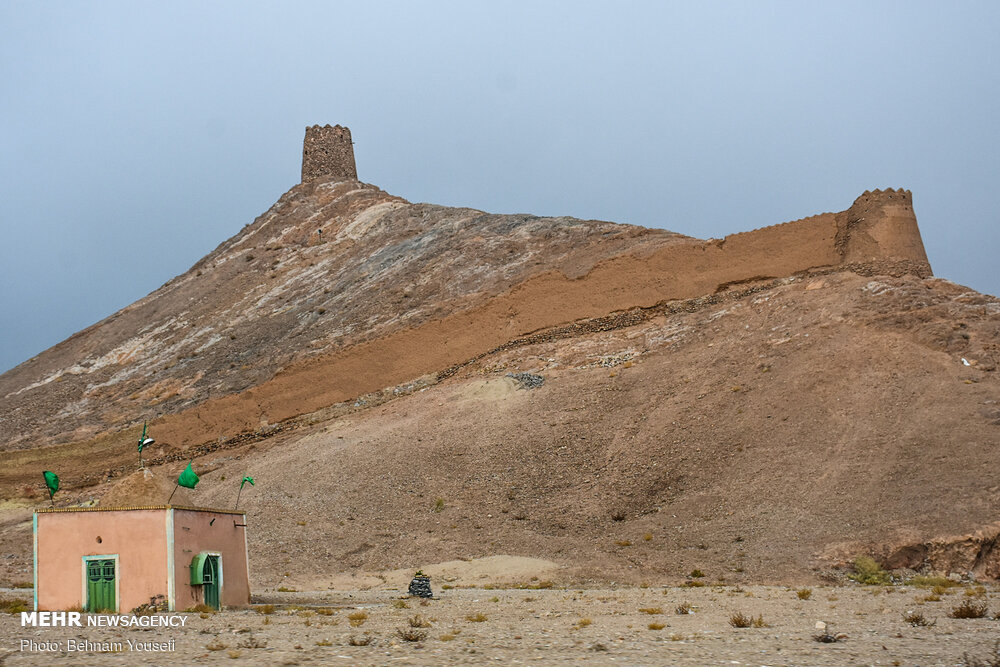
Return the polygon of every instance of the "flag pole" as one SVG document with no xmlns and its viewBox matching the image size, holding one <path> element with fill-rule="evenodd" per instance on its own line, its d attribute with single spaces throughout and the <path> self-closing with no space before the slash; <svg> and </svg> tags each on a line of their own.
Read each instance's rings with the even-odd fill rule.
<svg viewBox="0 0 1000 667">
<path fill-rule="evenodd" d="M 234 512 L 238 509 L 238 505 L 240 497 L 242 490 L 243 484 L 241 483 L 238 493 L 238 494 L 234 508 Z"/>
<path fill-rule="evenodd" d="M 139 440 L 137 450 L 138 448 L 139 469 L 143 469 L 142 450 L 146 444 L 147 422 L 144 420 L 143 432 Z"/>
<path fill-rule="evenodd" d="M 167 504 L 169 505 L 172 498 L 174 494 L 179 487 L 179 483 L 175 484 L 175 488 L 174 489 L 171 493 L 169 498 L 168 499 Z"/>
</svg>

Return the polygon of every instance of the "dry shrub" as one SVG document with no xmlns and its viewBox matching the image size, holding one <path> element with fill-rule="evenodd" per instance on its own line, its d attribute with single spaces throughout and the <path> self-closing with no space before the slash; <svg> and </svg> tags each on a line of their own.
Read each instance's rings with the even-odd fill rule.
<svg viewBox="0 0 1000 667">
<path fill-rule="evenodd" d="M 864 585 L 884 585 L 892 583 L 890 576 L 873 558 L 866 556 L 860 556 L 853 561 L 853 573 L 847 575 L 850 579 Z"/>
<path fill-rule="evenodd" d="M 956 586 L 959 584 L 945 577 L 939 576 L 919 575 L 910 579 L 907 583 L 912 586 L 924 588 L 940 588 L 942 589 Z"/>
<path fill-rule="evenodd" d="M 735 628 L 750 628 L 748 627 L 760 628 L 769 627 L 768 623 L 764 620 L 762 614 L 755 617 L 739 612 L 734 612 L 729 619 L 729 624 Z"/>
<path fill-rule="evenodd" d="M 275 605 L 271 604 L 266 604 L 254 607 L 254 611 L 255 611 L 259 614 L 269 615 L 274 613 L 275 609 Z"/>
<path fill-rule="evenodd" d="M 753 617 L 752 617 L 741 612 L 734 612 L 729 619 L 729 624 L 735 628 L 750 628 L 753 622 Z"/>
<path fill-rule="evenodd" d="M 408 609 L 409 607 L 408 603 L 404 600 L 395 600 L 393 603 L 393 607 L 399 609 Z"/>
<path fill-rule="evenodd" d="M 903 614 L 904 621 L 915 627 L 932 627 L 936 625 L 936 621 L 930 621 L 924 617 L 924 616 L 921 612 L 913 611 L 908 611 Z"/>
<path fill-rule="evenodd" d="M 969 587 L 965 589 L 965 596 L 979 598 L 984 599 L 986 596 L 986 590 L 984 586 L 980 585 L 973 587 Z"/>
<path fill-rule="evenodd" d="M 985 601 L 977 602 L 972 599 L 965 599 L 958 605 L 952 608 L 949 614 L 952 618 L 961 619 L 976 619 L 985 617 L 988 612 L 988 606 Z"/>
<path fill-rule="evenodd" d="M 812 593 L 811 589 L 805 588 L 797 591 L 796 594 L 799 600 L 806 600 L 810 599 Z"/>
<path fill-rule="evenodd" d="M 427 628 L 431 627 L 431 623 L 422 616 L 420 614 L 416 614 L 408 619 L 408 623 L 411 628 Z"/>
<path fill-rule="evenodd" d="M 649 630 L 660 630 L 664 628 L 665 624 L 657 622 L 653 622 L 648 625 Z"/>
<path fill-rule="evenodd" d="M 640 608 L 639 612 L 650 615 L 656 615 L 664 613 L 661 607 L 651 607 L 649 608 Z"/>
<path fill-rule="evenodd" d="M 481 613 L 471 614 L 466 616 L 466 620 L 470 622 L 484 622 L 488 620 L 487 616 Z"/>
<path fill-rule="evenodd" d="M 0 597 L 0 613 L 17 614 L 28 611 L 30 610 L 26 601 L 19 598 Z"/>
<path fill-rule="evenodd" d="M 207 644 L 205 648 L 210 651 L 220 651 L 228 648 L 228 645 L 222 642 L 217 638 Z"/>
<path fill-rule="evenodd" d="M 267 648 L 267 643 L 266 639 L 261 639 L 251 636 L 245 639 L 238 644 L 238 648 L 260 649 Z"/>
<path fill-rule="evenodd" d="M 369 615 L 364 611 L 358 611 L 352 613 L 348 615 L 349 624 L 353 627 L 358 627 L 362 625 L 367 619 Z"/>
<path fill-rule="evenodd" d="M 691 604 L 688 602 L 684 602 L 675 608 L 675 612 L 677 615 L 692 614 L 693 610 Z"/>
<path fill-rule="evenodd" d="M 413 628 L 399 628 L 396 632 L 399 637 L 404 641 L 411 642 L 419 642 L 425 640 L 428 634 L 426 631 L 420 630 Z"/>
<path fill-rule="evenodd" d="M 348 640 L 348 644 L 351 646 L 368 646 L 374 641 L 374 637 L 370 635 L 366 634 L 359 636 L 351 635 Z"/>
</svg>

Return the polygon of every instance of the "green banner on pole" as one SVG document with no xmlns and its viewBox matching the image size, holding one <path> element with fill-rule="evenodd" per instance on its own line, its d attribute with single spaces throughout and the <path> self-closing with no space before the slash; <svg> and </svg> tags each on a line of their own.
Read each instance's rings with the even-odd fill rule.
<svg viewBox="0 0 1000 667">
<path fill-rule="evenodd" d="M 50 501 L 59 488 L 59 477 L 54 473 L 50 471 L 44 471 L 43 476 L 50 494 Z"/>
<path fill-rule="evenodd" d="M 191 461 L 185 469 L 179 476 L 177 481 L 178 485 L 182 486 L 186 488 L 194 489 L 199 480 L 199 476 L 194 472 Z"/>
</svg>

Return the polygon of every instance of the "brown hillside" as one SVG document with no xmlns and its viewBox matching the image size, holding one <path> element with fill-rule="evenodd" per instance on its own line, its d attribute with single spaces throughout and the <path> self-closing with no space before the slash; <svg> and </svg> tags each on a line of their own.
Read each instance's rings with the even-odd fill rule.
<svg viewBox="0 0 1000 667">
<path fill-rule="evenodd" d="M 652 313 L 634 326 L 550 340 L 489 355 L 439 386 L 317 425 L 268 451 L 225 464 L 206 479 L 205 499 L 224 503 L 234 492 L 214 476 L 238 479 L 244 469 L 258 478 L 258 488 L 247 499 L 248 519 L 261 527 L 251 542 L 265 583 L 268 570 L 305 581 L 343 571 L 393 569 L 468 557 L 510 554 L 547 558 L 571 567 L 571 576 L 622 580 L 679 579 L 695 568 L 736 581 L 800 581 L 864 553 L 895 559 L 894 564 L 1000 578 L 1000 488 L 995 475 L 1000 447 L 1000 388 L 994 370 L 1000 358 L 1000 302 L 941 280 L 873 278 L 839 272 L 809 280 L 787 280 L 772 289 L 687 304 L 690 311 Z M 545 384 L 536 389 L 521 389 L 506 373 L 539 373 Z"/>
<path fill-rule="evenodd" d="M 191 458 L 203 480 L 184 503 L 227 506 L 235 500 L 234 481 L 249 473 L 259 481 L 245 496 L 256 584 L 298 579 L 305 585 L 330 585 L 335 574 L 410 568 L 475 556 L 510 555 L 546 558 L 561 566 L 559 577 L 637 581 L 680 577 L 696 568 L 732 581 L 803 581 L 863 553 L 891 565 L 1000 578 L 1000 487 L 994 479 L 1000 443 L 1000 300 L 931 277 L 908 190 L 866 191 L 847 209 L 705 242 L 664 231 L 597 221 L 488 213 L 412 203 L 331 171 L 355 174 L 347 128 L 314 128 L 307 182 L 290 189 L 272 208 L 185 273 L 136 303 L 0 376 L 0 550 L 13 555 L 0 564 L 0 577 L 19 580 L 30 567 L 30 524 L 25 522 L 43 469 L 59 470 L 64 485 L 56 502 L 158 503 Z M 152 472 L 136 472 L 135 440 L 146 418 L 157 442 L 143 454 Z"/>
<path fill-rule="evenodd" d="M 1000 551 L 995 550 L 1000 493 L 995 474 L 1000 437 L 1000 391 L 994 370 L 1000 357 L 1000 302 L 939 279 L 867 277 L 836 271 L 804 279 L 785 279 L 565 328 L 481 358 L 439 384 L 376 406 L 313 415 L 313 423 L 263 441 L 210 454 L 195 464 L 205 474 L 192 502 L 229 506 L 241 475 L 253 474 L 258 484 L 245 495 L 257 585 L 325 586 L 339 573 L 406 568 L 467 557 L 509 554 L 547 558 L 566 567 L 562 579 L 678 580 L 695 568 L 730 581 L 800 582 L 867 552 L 899 565 L 1000 577 Z M 30 563 L 30 543 L 5 530 L 4 547 Z M 543 386 L 525 390 L 508 373 L 540 374 Z M 176 474 L 185 463 L 167 465 L 162 474 Z"/>
<path fill-rule="evenodd" d="M 0 449 L 18 449 L 114 432 L 142 417 L 162 417 L 155 424 L 160 443 L 182 448 L 273 423 L 461 363 L 528 332 L 624 309 L 708 294 L 743 282 L 841 266 L 865 272 L 930 274 L 908 191 L 866 192 L 847 210 L 705 242 L 657 230 L 575 219 L 490 215 L 476 211 L 411 204 L 356 181 L 319 180 L 294 187 L 268 212 L 178 278 L 142 300 L 0 376 Z"/>
</svg>

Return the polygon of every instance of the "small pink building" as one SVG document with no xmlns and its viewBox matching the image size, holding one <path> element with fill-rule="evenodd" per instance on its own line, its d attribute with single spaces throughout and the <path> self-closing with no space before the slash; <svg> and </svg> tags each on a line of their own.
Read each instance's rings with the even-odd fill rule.
<svg viewBox="0 0 1000 667">
<path fill-rule="evenodd" d="M 250 596 L 245 514 L 239 512 L 215 509 L 163 505 L 149 507 L 36 509 L 33 517 L 35 610 L 64 610 L 78 607 L 88 611 L 106 610 L 125 613 L 162 595 L 171 611 L 182 610 L 202 604 L 217 608 L 249 606 Z"/>
</svg>

